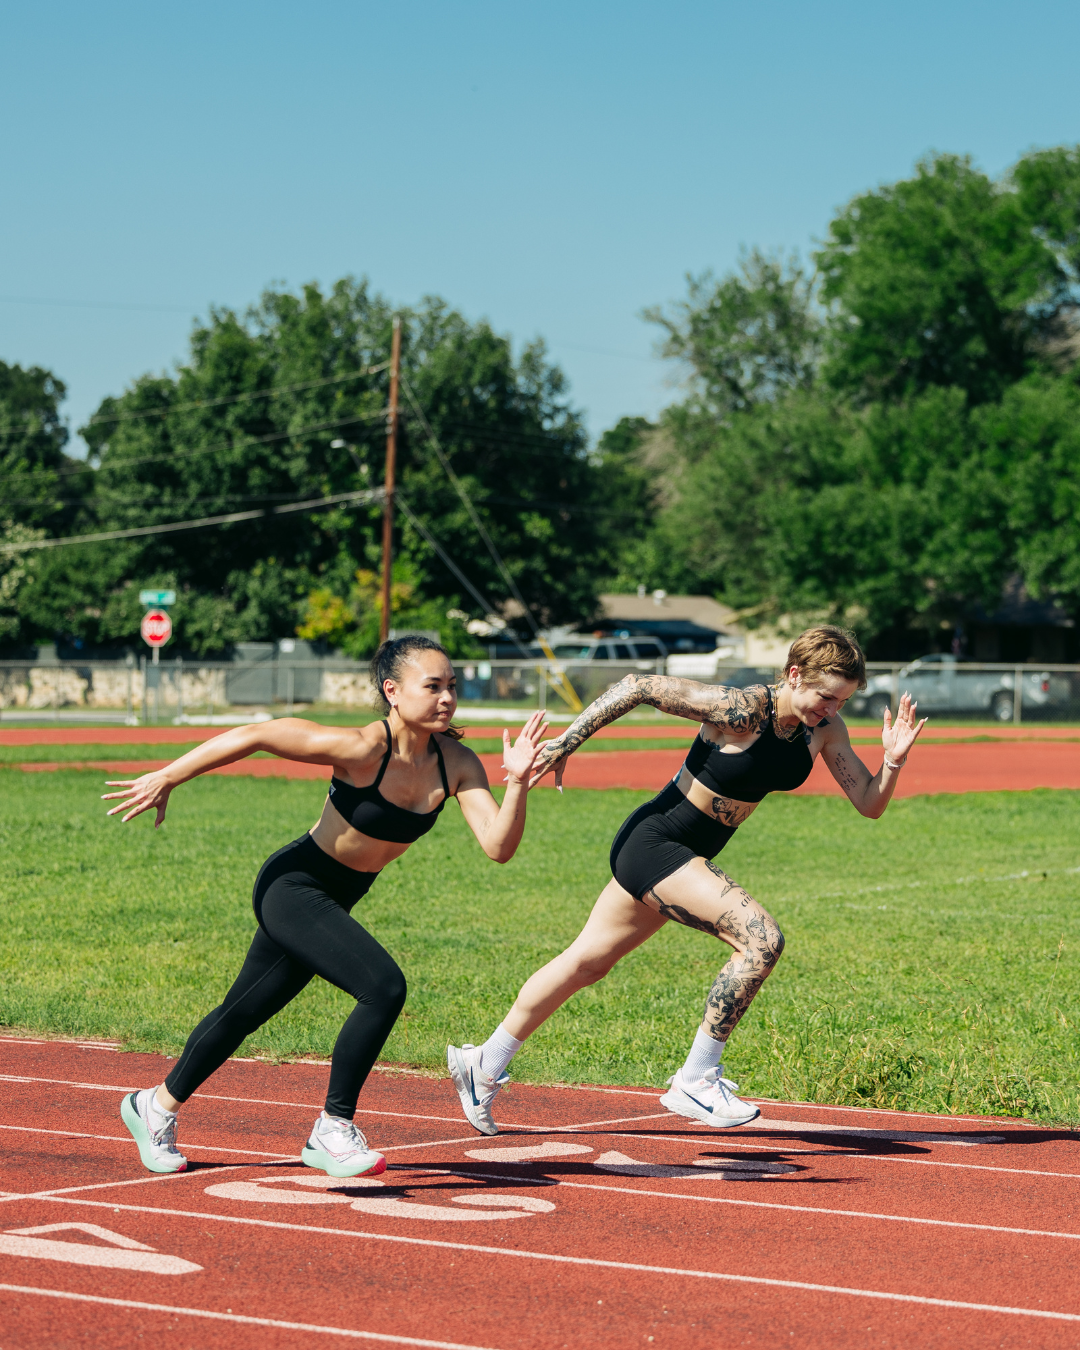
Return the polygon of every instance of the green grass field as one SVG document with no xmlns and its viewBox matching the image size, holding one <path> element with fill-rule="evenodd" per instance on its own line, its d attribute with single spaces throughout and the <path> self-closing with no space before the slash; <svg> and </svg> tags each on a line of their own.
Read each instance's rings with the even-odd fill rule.
<svg viewBox="0 0 1080 1350">
<path fill-rule="evenodd" d="M 842 799 L 780 796 L 768 799 L 723 855 L 724 866 L 777 916 L 788 938 L 785 956 L 734 1038 L 725 1065 L 746 1092 L 780 1098 L 1080 1122 L 1077 1039 L 1080 935 L 1080 794 L 1062 790 L 910 799 L 894 803 L 881 822 L 865 822 Z M 104 815 L 100 774 L 74 771 L 30 775 L 0 772 L 0 1023 L 37 1032 L 117 1037 L 131 1047 L 177 1053 L 191 1025 L 222 997 L 253 933 L 250 886 L 263 857 L 310 826 L 321 808 L 318 782 L 207 777 L 176 793 L 167 825 L 156 834 L 145 817 L 125 827 Z M 501 868 L 486 861 L 452 805 L 432 832 L 389 868 L 355 913 L 399 960 L 410 982 L 409 1001 L 384 1057 L 438 1071 L 447 1039 L 479 1040 L 497 1023 L 525 976 L 572 939 L 606 880 L 608 844 L 621 820 L 647 793 L 612 791 L 533 794 L 526 837 L 515 861 Z M 682 1059 L 725 949 L 703 935 L 671 924 L 597 986 L 578 995 L 520 1052 L 514 1073 L 525 1080 L 661 1085 Z M 318 981 L 248 1043 L 244 1053 L 327 1056 L 349 1004 L 346 997 Z"/>
</svg>

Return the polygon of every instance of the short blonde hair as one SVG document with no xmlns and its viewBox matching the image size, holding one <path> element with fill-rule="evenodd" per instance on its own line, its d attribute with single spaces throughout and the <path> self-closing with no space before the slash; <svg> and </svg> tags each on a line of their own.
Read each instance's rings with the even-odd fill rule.
<svg viewBox="0 0 1080 1350">
<path fill-rule="evenodd" d="M 811 685 L 819 682 L 822 676 L 829 675 L 855 681 L 859 689 L 866 688 L 865 658 L 854 634 L 837 626 L 821 625 L 807 629 L 792 643 L 787 655 L 784 671 L 785 679 L 793 664 L 797 666 L 802 677 Z"/>
</svg>

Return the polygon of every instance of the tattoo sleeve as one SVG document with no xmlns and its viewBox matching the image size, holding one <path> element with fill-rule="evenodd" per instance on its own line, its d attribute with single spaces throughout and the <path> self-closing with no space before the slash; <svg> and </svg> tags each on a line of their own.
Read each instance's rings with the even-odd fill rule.
<svg viewBox="0 0 1080 1350">
<path fill-rule="evenodd" d="M 599 729 L 643 703 L 674 715 L 701 722 L 705 722 L 734 733 L 750 733 L 762 729 L 768 717 L 768 698 L 764 686 L 741 689 L 664 676 L 631 674 L 613 686 L 585 709 L 558 740 L 562 753 L 570 753 Z"/>
</svg>

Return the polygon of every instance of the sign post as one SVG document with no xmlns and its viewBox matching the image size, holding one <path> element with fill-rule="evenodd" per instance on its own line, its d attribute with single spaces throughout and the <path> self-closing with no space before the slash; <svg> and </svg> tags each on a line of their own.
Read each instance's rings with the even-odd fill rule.
<svg viewBox="0 0 1080 1350">
<path fill-rule="evenodd" d="M 152 669 L 144 669 L 144 722 L 147 708 L 146 689 L 154 688 L 154 717 L 157 722 L 160 716 L 160 679 L 159 658 L 160 648 L 168 642 L 172 635 L 172 622 L 168 613 L 160 605 L 175 603 L 175 591 L 144 591 L 140 593 L 140 602 L 152 605 L 143 616 L 140 627 L 141 637 L 152 649 Z"/>
</svg>

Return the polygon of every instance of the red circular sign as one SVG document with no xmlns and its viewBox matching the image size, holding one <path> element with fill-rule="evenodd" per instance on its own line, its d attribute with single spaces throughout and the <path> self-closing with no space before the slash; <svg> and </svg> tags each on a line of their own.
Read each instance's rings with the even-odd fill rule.
<svg viewBox="0 0 1080 1350">
<path fill-rule="evenodd" d="M 152 647 L 162 647 L 167 643 L 172 634 L 172 624 L 168 613 L 159 609 L 151 609 L 144 616 L 141 623 L 141 634 L 145 642 Z"/>
</svg>

